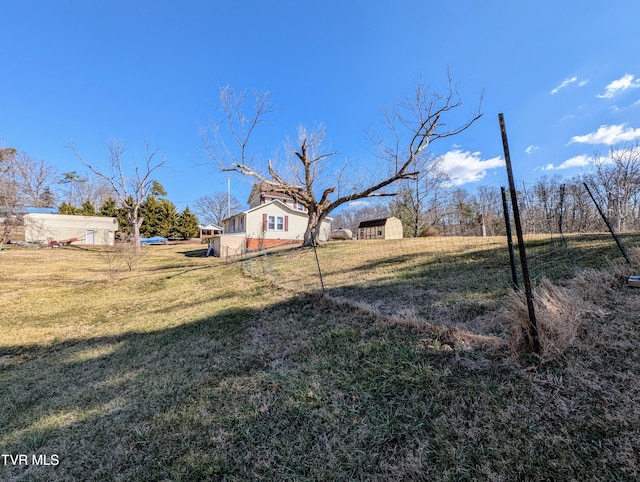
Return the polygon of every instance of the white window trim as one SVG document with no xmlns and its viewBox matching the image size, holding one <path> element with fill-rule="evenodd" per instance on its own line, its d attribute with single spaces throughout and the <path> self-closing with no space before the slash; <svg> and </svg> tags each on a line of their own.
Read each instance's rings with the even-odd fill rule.
<svg viewBox="0 0 640 482">
<path fill-rule="evenodd" d="M 285 217 L 283 216 L 267 215 L 267 231 L 285 231 Z"/>
</svg>

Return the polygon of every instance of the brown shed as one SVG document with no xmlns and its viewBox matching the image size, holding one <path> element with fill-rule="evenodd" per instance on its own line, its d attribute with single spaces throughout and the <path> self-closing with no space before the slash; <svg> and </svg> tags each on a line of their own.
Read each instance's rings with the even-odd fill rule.
<svg viewBox="0 0 640 482">
<path fill-rule="evenodd" d="M 401 222 L 397 217 L 392 216 L 387 218 L 378 219 L 363 221 L 358 225 L 358 239 L 362 240 L 373 239 L 384 239 L 388 240 L 393 239 L 399 239 L 403 238 L 403 227 Z"/>
</svg>

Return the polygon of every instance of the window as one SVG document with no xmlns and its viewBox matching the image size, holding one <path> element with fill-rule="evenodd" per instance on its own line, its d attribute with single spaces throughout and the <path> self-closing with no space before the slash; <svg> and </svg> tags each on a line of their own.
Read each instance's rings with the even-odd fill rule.
<svg viewBox="0 0 640 482">
<path fill-rule="evenodd" d="M 282 231 L 286 230 L 285 222 L 285 218 L 282 216 L 273 216 L 269 215 L 271 216 L 267 216 L 267 230 L 276 231 Z"/>
</svg>

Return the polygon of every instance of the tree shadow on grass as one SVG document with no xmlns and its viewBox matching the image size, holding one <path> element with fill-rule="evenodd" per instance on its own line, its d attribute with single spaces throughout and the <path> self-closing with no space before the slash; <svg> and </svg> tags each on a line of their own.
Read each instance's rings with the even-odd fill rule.
<svg viewBox="0 0 640 482">
<path fill-rule="evenodd" d="M 507 480 L 538 477 L 559 480 L 574 477 L 588 479 L 599 473 L 632 475 L 630 462 L 605 455 L 633 440 L 635 427 L 619 425 L 623 414 L 604 394 L 595 393 L 598 409 L 585 418 L 580 414 L 587 401 L 570 399 L 578 391 L 569 373 L 563 385 L 533 386 L 529 375 L 503 360 L 492 361 L 476 351 L 443 351 L 429 344 L 422 334 L 383 324 L 365 312 L 329 302 L 320 297 L 305 294 L 260 309 L 231 308 L 186 324 L 161 330 L 67 340 L 47 346 L 1 347 L 0 400 L 2 404 L 0 442 L 4 454 L 58 454 L 61 463 L 55 466 L 0 466 L 2 480 L 392 480 L 436 480 L 445 472 L 453 478 L 481 478 L 488 474 Z M 598 420 L 607 409 L 607 424 Z M 567 402 L 576 409 L 566 412 Z"/>
<path fill-rule="evenodd" d="M 22 476 L 39 480 L 108 480 L 114 478 L 145 480 L 144 471 L 164 460 L 170 467 L 191 449 L 175 442 L 167 448 L 171 453 L 162 454 L 162 447 L 156 443 L 174 430 L 160 421 L 166 415 L 230 377 L 247 375 L 265 367 L 260 352 L 242 349 L 250 340 L 250 330 L 260 313 L 251 309 L 229 309 L 199 321 L 163 330 L 146 333 L 132 332 L 119 335 L 67 340 L 47 346 L 28 345 L 13 347 L 0 347 L 0 391 L 3 409 L 0 419 L 0 445 L 5 454 L 32 454 L 58 454 L 61 463 L 54 467 L 0 465 L 0 478 L 4 480 Z M 171 478 L 168 471 L 154 469 L 152 478 Z"/>
<path fill-rule="evenodd" d="M 535 376 L 513 368 L 507 360 L 493 360 L 479 349 L 442 351 L 427 335 L 382 323 L 364 310 L 333 304 L 313 295 L 302 295 L 258 309 L 238 307 L 217 312 L 193 322 L 160 330 L 66 340 L 43 346 L 0 347 L 0 446 L 3 454 L 58 454 L 59 466 L 0 466 L 0 479 L 35 480 L 354 480 L 436 480 L 445 472 L 452 478 L 517 480 L 543 478 L 556 480 L 589 479 L 603 473 L 633 479 L 633 454 L 637 447 L 637 416 L 630 404 L 623 407 L 611 393 L 622 393 L 615 384 L 629 386 L 625 378 L 606 380 L 608 392 L 557 365 L 535 383 Z M 415 288 L 414 300 L 430 300 L 431 289 L 446 293 L 458 282 L 438 262 L 397 273 L 396 279 L 370 286 L 354 284 L 328 290 L 331 295 L 385 302 L 391 309 L 401 307 L 410 290 Z M 466 257 L 453 260 L 454 276 L 465 271 L 482 272 L 489 282 L 496 273 L 487 268 L 493 258 L 491 253 L 485 258 Z M 622 358 L 636 357 L 630 349 Z"/>
</svg>

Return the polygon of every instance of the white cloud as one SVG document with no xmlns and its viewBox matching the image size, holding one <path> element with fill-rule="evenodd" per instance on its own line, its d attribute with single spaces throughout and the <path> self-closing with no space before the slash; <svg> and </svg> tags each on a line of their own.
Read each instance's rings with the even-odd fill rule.
<svg viewBox="0 0 640 482">
<path fill-rule="evenodd" d="M 531 154 L 534 151 L 539 149 L 539 146 L 534 145 L 530 145 L 525 149 L 525 153 L 527 154 Z"/>
<path fill-rule="evenodd" d="M 598 94 L 597 97 L 602 98 L 611 98 L 618 93 L 631 88 L 636 88 L 640 87 L 640 79 L 634 79 L 634 75 L 630 74 L 625 74 L 622 78 L 615 80 L 611 82 L 606 86 L 603 94 Z"/>
<path fill-rule="evenodd" d="M 452 184 L 457 186 L 481 180 L 486 176 L 487 170 L 505 166 L 504 160 L 500 157 L 497 157 L 485 160 L 480 159 L 480 152 L 473 152 L 457 150 L 452 150 L 441 156 L 442 167 L 445 172 L 450 176 Z"/>
<path fill-rule="evenodd" d="M 579 87 L 581 87 L 585 85 L 589 82 L 589 79 L 583 79 L 585 80 L 581 80 L 578 84 Z"/>
<path fill-rule="evenodd" d="M 347 203 L 349 207 L 365 207 L 370 205 L 371 203 L 370 201 L 362 200 L 355 200 Z"/>
<path fill-rule="evenodd" d="M 618 125 L 602 125 L 594 132 L 580 136 L 576 136 L 572 137 L 569 143 L 603 144 L 612 145 L 622 141 L 630 141 L 640 137 L 640 128 L 636 129 L 630 128 L 625 128 L 625 124 L 620 124 Z"/>
<path fill-rule="evenodd" d="M 562 89 L 575 82 L 578 80 L 576 76 L 566 79 L 559 85 L 550 91 L 550 95 L 554 95 L 558 93 L 560 89 Z"/>
<path fill-rule="evenodd" d="M 542 168 L 542 170 L 560 170 L 587 166 L 593 163 L 593 158 L 589 156 L 583 155 L 579 155 L 566 160 L 557 166 L 555 166 L 551 163 Z"/>
</svg>

